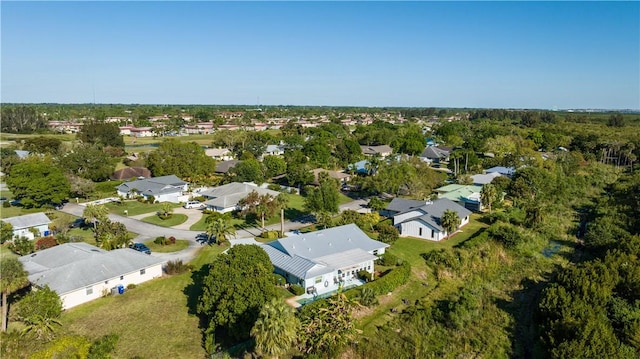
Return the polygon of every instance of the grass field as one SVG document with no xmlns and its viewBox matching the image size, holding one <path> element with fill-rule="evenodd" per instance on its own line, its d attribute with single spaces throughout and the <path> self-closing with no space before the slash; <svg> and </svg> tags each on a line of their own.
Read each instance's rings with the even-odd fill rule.
<svg viewBox="0 0 640 359">
<path fill-rule="evenodd" d="M 128 200 L 121 203 L 123 204 L 111 203 L 104 204 L 109 210 L 111 214 L 125 215 L 125 210 L 129 211 L 128 212 L 128 216 L 134 216 L 147 213 L 151 213 L 158 212 L 161 208 L 163 204 L 161 203 L 156 203 L 152 204 L 142 203 L 135 200 Z M 172 203 L 172 204 L 175 209 L 181 205 Z"/>
<path fill-rule="evenodd" d="M 156 244 L 152 239 L 144 243 L 149 247 L 152 252 L 165 253 L 177 252 L 186 248 L 190 245 L 188 240 L 177 239 L 175 244 L 171 245 L 162 245 Z"/>
<path fill-rule="evenodd" d="M 164 220 L 157 216 L 158 215 L 154 215 L 147 217 L 143 218 L 142 221 L 148 223 L 164 227 L 172 227 L 184 223 L 188 218 L 188 216 L 184 214 L 179 214 L 174 213 L 170 218 Z"/>
</svg>

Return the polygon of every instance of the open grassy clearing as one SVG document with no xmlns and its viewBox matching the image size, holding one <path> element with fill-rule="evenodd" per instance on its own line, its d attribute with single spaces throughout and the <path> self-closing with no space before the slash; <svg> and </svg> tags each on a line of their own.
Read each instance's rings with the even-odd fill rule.
<svg viewBox="0 0 640 359">
<path fill-rule="evenodd" d="M 134 216 L 147 213 L 157 212 L 161 210 L 163 203 L 158 203 L 150 204 L 138 202 L 137 200 L 127 200 L 120 203 L 108 203 L 104 205 L 109 209 L 111 214 L 125 215 L 125 210 L 128 211 L 128 216 Z M 171 203 L 174 208 L 180 207 L 180 205 L 178 204 Z"/>
<path fill-rule="evenodd" d="M 155 215 L 150 216 L 142 219 L 143 222 L 152 224 L 164 227 L 172 227 L 183 223 L 188 220 L 188 216 L 184 214 L 175 214 L 175 213 L 171 215 L 171 217 L 163 220 L 159 216 Z"/>
<path fill-rule="evenodd" d="M 168 253 L 180 251 L 189 247 L 190 241 L 182 239 L 177 239 L 175 243 L 176 244 L 164 245 L 155 244 L 153 240 L 146 241 L 144 245 L 147 245 L 152 252 L 164 253 Z"/>
</svg>

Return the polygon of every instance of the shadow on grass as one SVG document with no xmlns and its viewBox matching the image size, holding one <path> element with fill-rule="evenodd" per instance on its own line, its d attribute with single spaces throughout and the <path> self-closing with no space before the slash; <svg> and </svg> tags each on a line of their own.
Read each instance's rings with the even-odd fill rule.
<svg viewBox="0 0 640 359">
<path fill-rule="evenodd" d="M 540 330 L 540 319 L 538 316 L 538 304 L 541 298 L 542 292 L 547 285 L 551 275 L 547 275 L 542 281 L 538 281 L 527 278 L 523 279 L 519 284 L 522 289 L 511 292 L 512 300 L 497 299 L 496 303 L 498 307 L 506 312 L 513 318 L 511 331 L 512 358 L 525 358 L 523 359 L 549 357 L 546 352 L 544 343 L 542 342 Z"/>
</svg>

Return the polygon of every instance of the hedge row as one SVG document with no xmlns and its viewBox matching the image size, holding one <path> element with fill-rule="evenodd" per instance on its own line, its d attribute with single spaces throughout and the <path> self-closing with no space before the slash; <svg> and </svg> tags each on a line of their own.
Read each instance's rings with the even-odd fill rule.
<svg viewBox="0 0 640 359">
<path fill-rule="evenodd" d="M 411 267 L 408 262 L 404 262 L 404 263 L 397 267 L 393 269 L 385 275 L 372 282 L 368 283 L 361 287 L 362 288 L 366 287 L 370 289 L 377 295 L 387 294 L 403 284 L 407 283 L 411 274 Z"/>
</svg>

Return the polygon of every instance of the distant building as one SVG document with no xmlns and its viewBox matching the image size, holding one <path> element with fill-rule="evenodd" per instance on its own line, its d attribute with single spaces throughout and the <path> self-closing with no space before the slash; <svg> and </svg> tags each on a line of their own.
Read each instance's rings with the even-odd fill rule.
<svg viewBox="0 0 640 359">
<path fill-rule="evenodd" d="M 1 220 L 11 224 L 13 228 L 13 238 L 24 237 L 32 240 L 36 237 L 33 232 L 37 232 L 41 236 L 47 235 L 49 231 L 49 225 L 51 221 L 44 213 L 40 212 L 20 216 L 5 218 Z"/>
<path fill-rule="evenodd" d="M 275 197 L 279 194 L 279 192 L 259 187 L 254 184 L 246 183 L 233 182 L 231 183 L 200 192 L 200 195 L 205 197 L 209 200 L 203 202 L 208 208 L 217 212 L 225 213 L 241 209 L 239 205 L 240 200 L 246 197 L 250 192 L 255 191 L 261 195 L 268 194 Z"/>
<path fill-rule="evenodd" d="M 372 146 L 366 146 L 360 145 L 363 155 L 367 156 L 371 156 L 378 155 L 383 158 L 384 158 L 392 154 L 393 150 L 390 146 L 386 145 Z"/>
<path fill-rule="evenodd" d="M 169 175 L 167 176 L 157 177 L 123 183 L 117 187 L 117 194 L 123 197 L 132 198 L 138 196 L 142 196 L 147 200 L 152 195 L 156 202 L 170 202 L 175 203 L 186 202 L 188 199 L 188 183 L 181 180 L 175 175 Z"/>
</svg>

